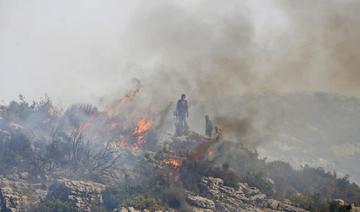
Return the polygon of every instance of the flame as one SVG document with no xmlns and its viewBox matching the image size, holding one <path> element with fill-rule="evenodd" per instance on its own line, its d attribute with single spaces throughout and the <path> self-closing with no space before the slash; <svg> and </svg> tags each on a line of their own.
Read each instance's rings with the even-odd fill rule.
<svg viewBox="0 0 360 212">
<path fill-rule="evenodd" d="M 134 100 L 138 93 L 141 91 L 142 87 L 140 80 L 136 79 L 134 79 L 136 86 L 134 90 L 129 91 L 126 95 L 119 99 L 113 102 L 108 106 L 106 111 L 107 111 L 108 116 L 112 117 L 120 114 L 119 113 L 119 112 L 124 105 L 124 103 L 130 102 L 130 101 Z"/>
<path fill-rule="evenodd" d="M 94 125 L 96 121 L 97 116 L 98 115 L 94 114 L 91 116 L 86 120 L 82 123 L 80 125 L 77 130 L 77 132 L 82 133 L 83 133 L 93 127 L 94 127 Z"/>
<path fill-rule="evenodd" d="M 163 164 L 171 167 L 175 169 L 180 169 L 182 165 L 182 160 L 178 159 L 164 159 L 163 162 Z"/>
<path fill-rule="evenodd" d="M 133 152 L 137 152 L 137 153 L 141 151 L 141 144 L 143 143 L 135 142 L 131 143 L 124 137 L 126 136 L 120 136 L 120 138 L 114 143 L 113 147 L 118 150 L 121 149 L 128 149 L 132 151 Z"/>
<path fill-rule="evenodd" d="M 132 145 L 129 143 L 127 141 L 125 137 L 126 136 L 121 135 L 117 141 L 115 143 L 114 141 L 114 145 L 117 149 L 132 148 Z"/>
<path fill-rule="evenodd" d="M 148 120 L 144 118 L 141 118 L 137 123 L 132 135 L 135 136 L 136 140 L 136 143 L 132 146 L 136 148 L 134 149 L 140 149 L 141 145 L 145 142 L 145 137 L 146 133 L 147 133 L 151 130 L 153 126 L 151 122 Z"/>
<path fill-rule="evenodd" d="M 141 118 L 136 124 L 135 128 L 129 133 L 125 131 L 122 135 L 119 136 L 119 139 L 114 142 L 114 146 L 113 147 L 117 149 L 129 149 L 133 152 L 139 152 L 142 150 L 142 146 L 145 142 L 145 137 L 148 132 L 152 129 L 153 125 L 150 121 L 145 118 Z M 111 128 L 112 130 L 117 129 L 118 125 L 118 123 L 114 122 L 111 123 Z"/>
<path fill-rule="evenodd" d="M 134 136 L 140 136 L 148 132 L 152 127 L 152 123 L 144 118 L 141 118 L 137 123 L 136 127 L 133 133 Z"/>
</svg>

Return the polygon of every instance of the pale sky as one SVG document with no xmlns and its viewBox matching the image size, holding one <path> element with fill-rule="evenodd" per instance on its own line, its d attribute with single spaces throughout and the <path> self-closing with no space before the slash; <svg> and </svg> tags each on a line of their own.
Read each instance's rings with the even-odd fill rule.
<svg viewBox="0 0 360 212">
<path fill-rule="evenodd" d="M 358 1 L 346 0 L 317 1 L 313 6 L 310 0 L 300 2 L 286 1 L 251 0 L 235 1 L 176 0 L 172 1 L 162 0 L 147 1 L 143 0 L 73 0 L 51 1 L 45 0 L 0 0 L 0 104 L 17 98 L 19 92 L 30 100 L 38 98 L 46 93 L 57 103 L 61 105 L 78 102 L 97 104 L 101 99 L 117 98 L 133 87 L 133 78 L 148 79 L 147 85 L 159 79 L 149 80 L 152 76 L 158 74 L 161 67 L 168 67 L 167 74 L 171 73 L 172 68 L 185 64 L 190 76 L 180 79 L 187 81 L 198 78 L 192 69 L 194 61 L 201 64 L 195 67 L 212 70 L 206 72 L 210 77 L 214 75 L 234 73 L 233 67 L 243 67 L 244 63 L 231 66 L 230 73 L 220 67 L 218 63 L 207 63 L 206 56 L 210 54 L 212 60 L 230 58 L 230 61 L 249 60 L 245 65 L 249 69 L 245 76 L 239 72 L 239 79 L 243 80 L 249 78 L 250 82 L 245 81 L 237 82 L 235 77 L 232 82 L 241 86 L 227 89 L 240 94 L 244 91 L 278 91 L 320 91 L 353 95 L 359 95 L 360 87 L 357 73 L 359 62 L 351 64 L 359 54 L 359 18 L 356 8 L 360 8 Z M 232 47 L 231 41 L 237 32 L 226 31 L 226 26 L 237 26 L 237 14 L 242 15 L 245 28 L 238 28 L 250 32 L 239 32 L 240 36 L 248 34 L 246 49 L 236 49 L 229 51 Z M 188 89 L 198 89 L 200 94 L 202 85 L 195 80 Z M 222 55 L 229 52 L 232 54 L 238 50 L 240 55 Z M 222 53 L 214 54 L 223 45 Z M 207 47 L 214 44 L 214 49 Z M 178 85 L 170 83 L 169 87 Z"/>
<path fill-rule="evenodd" d="M 79 0 L 75 1 L 71 0 L 54 1 L 40 0 L 23 1 L 19 0 L 0 0 L 0 100 L 8 101 L 16 98 L 20 92 L 30 99 L 39 97 L 45 93 L 61 102 L 90 101 L 103 95 L 109 90 L 120 85 L 128 80 L 127 76 L 131 77 L 131 73 L 124 73 L 120 71 L 124 62 L 119 55 L 119 45 L 122 33 L 137 4 L 135 0 Z M 109 72 L 114 73 L 118 68 L 120 73 L 108 75 Z"/>
</svg>

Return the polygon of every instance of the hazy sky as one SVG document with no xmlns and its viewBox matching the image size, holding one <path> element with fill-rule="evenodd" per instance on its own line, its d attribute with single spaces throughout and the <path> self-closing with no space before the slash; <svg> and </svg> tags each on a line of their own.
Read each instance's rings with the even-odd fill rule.
<svg viewBox="0 0 360 212">
<path fill-rule="evenodd" d="M 30 99 L 37 98 L 46 93 L 58 103 L 63 104 L 78 102 L 86 102 L 97 103 L 103 99 L 117 98 L 133 87 L 133 78 L 139 78 L 151 92 L 165 96 L 177 94 L 183 91 L 199 95 L 233 95 L 251 92 L 275 92 L 320 91 L 350 95 L 360 95 L 360 51 L 359 0 L 334 0 L 300 1 L 280 0 L 276 1 L 260 0 L 224 1 L 186 0 L 153 0 L 65 0 L 59 1 L 37 0 L 0 0 L 0 103 L 15 99 L 20 92 Z"/>
<path fill-rule="evenodd" d="M 20 92 L 30 99 L 41 96 L 46 93 L 61 102 L 86 101 L 93 101 L 112 89 L 119 88 L 133 74 L 124 72 L 124 62 L 121 57 L 120 38 L 137 4 L 137 0 L 79 0 L 75 1 L 71 0 L 54 1 L 40 0 L 23 1 L 19 0 L 0 0 L 0 99 L 7 101 L 15 98 Z"/>
</svg>

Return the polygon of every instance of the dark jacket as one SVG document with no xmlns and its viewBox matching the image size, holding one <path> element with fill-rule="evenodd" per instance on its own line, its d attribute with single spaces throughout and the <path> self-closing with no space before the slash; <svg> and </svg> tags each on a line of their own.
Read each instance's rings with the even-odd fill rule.
<svg viewBox="0 0 360 212">
<path fill-rule="evenodd" d="M 188 104 L 187 100 L 180 100 L 182 99 L 178 100 L 176 110 L 176 115 L 179 116 L 187 116 L 188 114 Z"/>
</svg>

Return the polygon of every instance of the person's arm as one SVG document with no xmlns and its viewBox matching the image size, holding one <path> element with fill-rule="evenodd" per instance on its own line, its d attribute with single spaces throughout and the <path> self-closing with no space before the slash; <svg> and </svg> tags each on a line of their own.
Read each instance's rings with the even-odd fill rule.
<svg viewBox="0 0 360 212">
<path fill-rule="evenodd" d="M 186 111 L 187 117 L 189 117 L 188 106 L 188 102 L 186 100 Z"/>
</svg>

